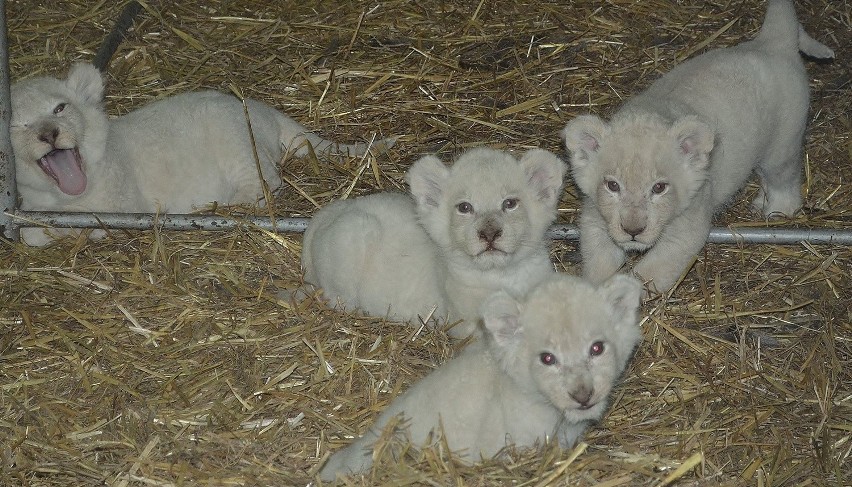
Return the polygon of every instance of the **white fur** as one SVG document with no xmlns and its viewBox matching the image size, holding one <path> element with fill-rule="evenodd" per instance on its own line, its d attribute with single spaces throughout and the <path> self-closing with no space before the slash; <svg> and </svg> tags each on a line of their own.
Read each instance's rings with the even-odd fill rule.
<svg viewBox="0 0 852 487">
<path fill-rule="evenodd" d="M 577 277 L 554 273 L 519 301 L 502 291 L 490 296 L 482 306 L 484 338 L 470 345 L 455 358 L 438 368 L 394 401 L 363 436 L 331 457 L 319 474 L 323 480 L 332 480 L 338 475 L 365 471 L 372 464 L 372 446 L 390 421 L 400 415 L 409 421 L 410 439 L 415 446 L 437 441 L 441 426 L 449 448 L 466 461 L 492 457 L 508 444 L 524 447 L 540 445 L 554 436 L 564 448 L 571 448 L 591 424 L 599 420 L 606 411 L 609 395 L 641 338 L 641 331 L 636 321 L 642 284 L 632 278 L 618 274 L 598 288 Z M 544 353 L 554 359 L 550 365 L 545 365 Z"/>
<path fill-rule="evenodd" d="M 466 336 L 473 331 L 479 307 L 484 299 L 494 291 L 505 288 L 521 294 L 553 271 L 546 244 L 545 231 L 554 219 L 566 166 L 557 156 L 540 149 L 529 151 L 519 161 L 507 153 L 481 147 L 464 153 L 450 169 L 434 156 L 426 156 L 415 162 L 407 175 L 413 199 L 401 194 L 382 193 L 334 203 L 322 209 L 313 218 L 304 236 L 302 259 L 306 282 L 322 288 L 325 297 L 350 309 L 358 308 L 368 313 L 416 323 L 432 315 L 436 318 L 465 321 L 450 330 L 456 336 Z M 459 208 L 463 203 L 470 206 L 471 212 L 461 213 Z"/>
<path fill-rule="evenodd" d="M 287 149 L 300 156 L 308 154 L 308 141 L 317 152 L 335 149 L 361 155 L 367 149 L 363 144 L 338 146 L 311 133 L 304 127 L 265 103 L 247 99 L 248 122 L 241 101 L 232 96 L 213 91 L 185 93 L 157 101 L 121 117 L 108 120 L 102 106 L 103 82 L 100 73 L 90 64 L 81 63 L 73 66 L 65 80 L 48 77 L 39 77 L 16 82 L 11 89 L 12 113 L 11 134 L 16 163 L 17 186 L 24 210 L 43 210 L 184 213 L 215 201 L 221 204 L 256 203 L 263 195 L 254 154 L 256 148 L 260 170 L 270 189 L 275 190 L 281 183 L 276 166 Z M 56 149 L 72 149 L 58 152 L 65 164 L 55 164 L 57 178 L 52 177 L 39 167 L 39 161 Z M 51 239 L 40 229 L 24 229 L 24 240 L 33 245 L 45 245 Z M 255 145 L 250 141 L 249 120 Z"/>
<path fill-rule="evenodd" d="M 714 212 L 722 208 L 745 183 L 753 171 L 760 175 L 762 189 L 752 205 L 766 216 L 793 215 L 801 205 L 801 152 L 808 108 L 808 79 L 798 50 L 817 57 L 833 57 L 833 52 L 807 35 L 797 21 L 791 1 L 771 0 L 763 27 L 756 39 L 730 48 L 713 50 L 680 65 L 626 103 L 608 123 L 595 116 L 586 115 L 569 122 L 563 132 L 576 183 L 586 197 L 580 222 L 581 246 L 585 276 L 599 283 L 621 269 L 628 251 L 645 252 L 633 270 L 659 292 L 666 292 L 673 286 L 706 241 Z"/>
</svg>

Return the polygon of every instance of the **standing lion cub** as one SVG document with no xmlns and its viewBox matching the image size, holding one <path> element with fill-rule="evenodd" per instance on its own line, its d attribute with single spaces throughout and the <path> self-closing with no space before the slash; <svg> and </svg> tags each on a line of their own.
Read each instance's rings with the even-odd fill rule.
<svg viewBox="0 0 852 487">
<path fill-rule="evenodd" d="M 507 153 L 486 148 L 467 151 L 449 168 L 435 156 L 426 156 L 414 163 L 407 175 L 412 197 L 403 194 L 383 193 L 334 202 L 320 210 L 312 219 L 304 235 L 302 261 L 306 283 L 323 289 L 323 296 L 333 303 L 339 302 L 349 309 L 357 308 L 369 314 L 417 323 L 429 317 L 465 321 L 449 330 L 454 336 L 466 336 L 473 331 L 481 302 L 495 290 L 506 289 L 521 294 L 555 270 L 549 258 L 545 232 L 555 218 L 566 166 L 556 155 L 541 149 L 530 150 L 519 160 Z"/>
<path fill-rule="evenodd" d="M 310 133 L 306 128 L 267 104 L 246 99 L 250 131 L 243 103 L 235 97 L 214 91 L 191 92 L 159 100 L 118 118 L 108 119 L 102 105 L 104 85 L 100 72 L 91 64 L 79 63 L 72 67 L 66 79 L 38 77 L 16 82 L 11 89 L 12 114 L 11 133 L 18 190 L 24 210 L 116 212 L 157 212 L 185 213 L 212 202 L 223 204 L 251 204 L 263 197 L 260 173 L 272 191 L 282 184 L 276 166 L 288 149 L 300 157 L 308 153 L 308 142 L 318 152 L 339 149 L 342 153 L 364 154 L 366 145 L 339 145 Z M 51 241 L 44 229 L 26 229 L 21 232 L 29 245 L 43 245 Z"/>
<path fill-rule="evenodd" d="M 565 448 L 571 448 L 591 424 L 600 420 L 607 408 L 609 395 L 642 337 L 637 321 L 641 284 L 630 276 L 616 275 L 599 287 L 567 274 L 552 274 L 519 301 L 503 291 L 491 295 L 481 307 L 483 339 L 471 344 L 456 357 L 434 371 L 392 402 L 365 434 L 350 445 L 332 455 L 319 474 L 324 481 L 333 480 L 337 475 L 364 472 L 372 463 L 372 447 L 390 421 L 401 414 L 406 421 L 411 442 L 416 446 L 437 441 L 442 432 L 449 447 L 459 458 L 468 461 L 492 457 L 508 444 L 526 448 L 554 438 Z"/>
<path fill-rule="evenodd" d="M 790 0 L 771 0 L 762 28 L 755 39 L 730 48 L 714 50 L 683 63 L 625 104 L 608 123 L 595 116 L 582 116 L 568 123 L 563 132 L 575 181 L 585 197 L 580 224 L 580 244 L 585 275 L 594 282 L 601 282 L 622 268 L 629 250 L 644 253 L 633 270 L 659 292 L 668 292 L 705 243 L 713 216 L 746 182 L 753 170 L 760 176 L 762 188 L 752 205 L 766 216 L 792 215 L 801 207 L 801 152 L 809 102 L 808 79 L 798 51 L 819 58 L 833 58 L 833 52 L 806 34 L 797 19 Z"/>
</svg>

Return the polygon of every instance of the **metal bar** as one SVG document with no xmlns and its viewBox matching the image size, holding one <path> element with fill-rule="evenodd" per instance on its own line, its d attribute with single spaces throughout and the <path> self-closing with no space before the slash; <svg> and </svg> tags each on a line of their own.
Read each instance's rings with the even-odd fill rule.
<svg viewBox="0 0 852 487">
<path fill-rule="evenodd" d="M 812 244 L 841 245 L 852 245 L 852 229 L 800 228 L 778 227 L 739 227 L 735 228 L 715 227 L 712 228 L 707 241 L 711 243 L 724 244 L 759 244 L 794 245 L 806 242 Z"/>
<path fill-rule="evenodd" d="M 73 213 L 18 211 L 11 215 L 19 221 L 21 226 L 32 226 L 36 224 L 65 228 L 110 228 L 143 230 L 157 227 L 168 230 L 228 230 L 247 225 L 279 233 L 298 233 L 304 231 L 311 219 L 305 218 L 276 218 L 274 223 L 267 217 L 250 216 L 244 217 L 234 217 L 187 214 L 159 215 L 139 213 Z M 708 242 L 719 244 L 762 244 L 793 245 L 805 242 L 814 244 L 852 245 L 852 229 L 817 229 L 778 227 L 739 227 L 735 228 L 713 227 L 708 238 Z M 575 225 L 560 224 L 551 226 L 547 236 L 556 240 L 578 240 L 579 232 Z"/>
<path fill-rule="evenodd" d="M 7 32 L 6 23 L 6 6 L 4 0 L 0 0 L 0 207 L 3 211 L 0 215 L 0 233 L 7 238 L 18 240 L 19 234 L 17 223 L 10 215 L 15 209 L 17 201 L 14 161 L 10 135 L 11 108 Z"/>
<path fill-rule="evenodd" d="M 74 213 L 18 210 L 13 216 L 19 220 L 21 226 L 34 226 L 38 224 L 61 228 L 106 228 L 144 230 L 156 227 L 168 230 L 229 230 L 242 226 L 253 226 L 268 230 L 282 233 L 295 232 L 304 232 L 310 219 L 306 218 L 276 218 L 274 226 L 269 217 L 248 216 L 242 217 L 231 217 L 211 215 L 191 214 L 112 213 Z"/>
</svg>

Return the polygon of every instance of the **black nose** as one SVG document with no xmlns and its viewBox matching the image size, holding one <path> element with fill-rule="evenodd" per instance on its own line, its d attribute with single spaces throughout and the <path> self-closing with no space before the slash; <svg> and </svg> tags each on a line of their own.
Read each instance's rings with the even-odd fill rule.
<svg viewBox="0 0 852 487">
<path fill-rule="evenodd" d="M 491 244 L 502 235 L 502 229 L 492 224 L 488 224 L 480 230 L 478 234 L 479 238 L 487 243 Z"/>
<path fill-rule="evenodd" d="M 38 139 L 43 142 L 50 144 L 52 146 L 54 146 L 57 139 L 59 135 L 59 130 L 56 126 L 51 129 L 47 129 L 43 131 L 39 134 Z"/>
<path fill-rule="evenodd" d="M 571 393 L 571 397 L 576 401 L 582 406 L 588 406 L 588 403 L 591 399 L 593 394 L 593 389 L 584 387 L 583 387 Z"/>
</svg>

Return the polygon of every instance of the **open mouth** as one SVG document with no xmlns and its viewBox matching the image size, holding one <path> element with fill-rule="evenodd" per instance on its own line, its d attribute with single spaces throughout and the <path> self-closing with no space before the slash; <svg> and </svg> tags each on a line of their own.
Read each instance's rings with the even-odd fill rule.
<svg viewBox="0 0 852 487">
<path fill-rule="evenodd" d="M 61 191 L 66 194 L 71 195 L 79 195 L 85 191 L 87 184 L 87 178 L 82 167 L 82 159 L 77 147 L 70 149 L 56 149 L 46 154 L 38 160 L 38 164 L 42 171 L 54 180 Z"/>
</svg>

